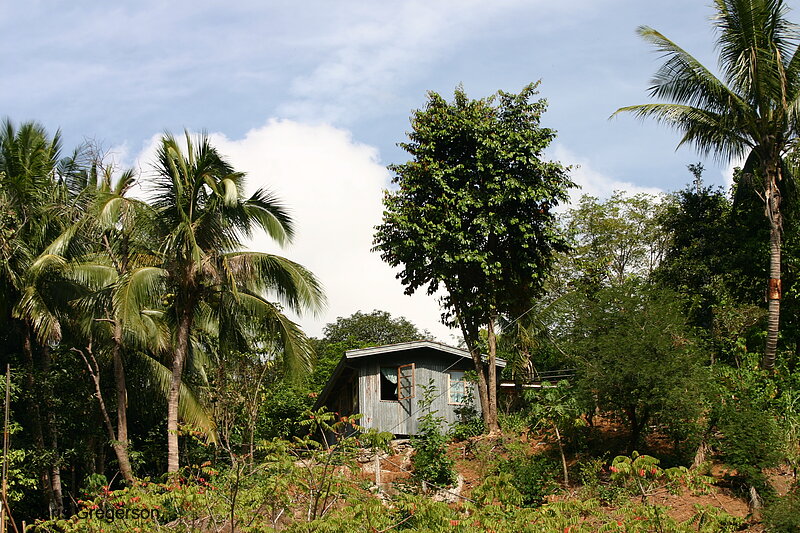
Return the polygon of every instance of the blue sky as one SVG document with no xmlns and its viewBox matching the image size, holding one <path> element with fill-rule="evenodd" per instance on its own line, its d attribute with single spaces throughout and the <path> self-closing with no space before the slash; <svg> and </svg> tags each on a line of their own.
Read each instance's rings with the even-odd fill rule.
<svg viewBox="0 0 800 533">
<path fill-rule="evenodd" d="M 648 80 L 661 63 L 634 31 L 642 23 L 657 28 L 711 67 L 715 65 L 710 1 L 647 2 L 640 0 L 350 1 L 346 0 L 190 2 L 186 1 L 60 2 L 34 1 L 0 3 L 0 27 L 5 45 L 1 58 L 0 113 L 15 121 L 38 120 L 51 131 L 61 128 L 67 148 L 89 139 L 105 148 L 120 166 L 136 166 L 146 175 L 155 136 L 164 131 L 207 130 L 236 166 L 248 172 L 252 185 L 274 188 L 294 211 L 300 236 L 292 247 L 281 252 L 305 264 L 320 276 L 328 292 L 329 308 L 322 316 L 300 318 L 310 335 L 318 335 L 322 324 L 358 310 L 382 309 L 404 315 L 448 341 L 449 333 L 437 324 L 439 311 L 432 297 L 406 297 L 391 271 L 369 252 L 372 227 L 379 222 L 381 190 L 388 185 L 387 164 L 405 160 L 396 143 L 405 140 L 410 110 L 423 106 L 428 89 L 449 95 L 459 82 L 472 97 L 483 97 L 498 90 L 517 91 L 529 82 L 541 79 L 540 94 L 550 102 L 542 123 L 559 131 L 548 155 L 579 167 L 572 174 L 587 192 L 604 196 L 616 189 L 656 192 L 680 189 L 691 180 L 686 164 L 704 161 L 707 183 L 725 185 L 729 164 L 703 160 L 688 148 L 675 151 L 678 135 L 655 124 L 638 122 L 630 117 L 607 119 L 620 106 L 647 102 Z M 253 247 L 277 252 L 269 242 L 255 241 Z"/>
</svg>

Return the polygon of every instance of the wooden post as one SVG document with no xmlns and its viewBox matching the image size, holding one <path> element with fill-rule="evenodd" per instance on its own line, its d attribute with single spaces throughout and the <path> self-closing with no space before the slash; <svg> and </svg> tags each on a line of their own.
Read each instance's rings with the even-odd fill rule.
<svg viewBox="0 0 800 533">
<path fill-rule="evenodd" d="M 376 448 L 374 458 L 375 480 L 377 491 L 380 495 L 381 489 L 381 472 L 380 453 Z"/>
</svg>

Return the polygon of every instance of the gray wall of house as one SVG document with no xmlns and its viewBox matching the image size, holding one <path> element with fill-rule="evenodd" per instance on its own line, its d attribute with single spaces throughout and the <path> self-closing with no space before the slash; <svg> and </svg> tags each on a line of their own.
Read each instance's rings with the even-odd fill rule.
<svg viewBox="0 0 800 533">
<path fill-rule="evenodd" d="M 444 430 L 457 420 L 456 410 L 460 405 L 449 404 L 448 385 L 448 371 L 453 370 L 469 370 L 474 368 L 470 360 L 454 355 L 426 349 L 418 349 L 376 356 L 365 357 L 358 363 L 359 373 L 359 385 L 358 390 L 360 411 L 363 416 L 359 422 L 362 426 L 404 435 L 416 435 L 419 418 L 426 413 L 419 407 L 423 392 L 420 385 L 428 385 L 431 381 L 436 390 L 435 397 L 430 410 L 437 411 L 436 415 L 444 418 L 447 426 Z M 414 394 L 412 398 L 396 401 L 381 400 L 380 373 L 381 367 L 394 367 L 410 363 L 415 363 Z M 480 414 L 480 408 L 477 387 L 473 387 L 473 403 Z M 351 362 L 359 361 L 359 357 Z"/>
</svg>

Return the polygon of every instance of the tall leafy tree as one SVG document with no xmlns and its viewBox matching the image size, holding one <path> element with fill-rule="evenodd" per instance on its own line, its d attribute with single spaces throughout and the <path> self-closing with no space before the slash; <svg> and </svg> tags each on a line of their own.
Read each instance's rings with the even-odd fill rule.
<svg viewBox="0 0 800 533">
<path fill-rule="evenodd" d="M 141 302 L 146 302 L 163 289 L 167 292 L 169 319 L 174 324 L 170 366 L 171 374 L 168 398 L 168 472 L 176 472 L 179 467 L 178 444 L 178 405 L 184 369 L 194 354 L 192 333 L 199 320 L 219 324 L 221 319 L 232 313 L 251 323 L 263 324 L 272 328 L 287 353 L 306 359 L 312 355 L 308 340 L 296 324 L 289 320 L 269 297 L 276 298 L 287 308 L 297 312 L 320 309 L 324 300 L 320 287 L 314 276 L 302 266 L 278 255 L 244 251 L 243 239 L 262 229 L 281 245 L 294 235 L 290 216 L 275 197 L 260 189 L 248 198 L 244 196 L 244 174 L 233 169 L 203 135 L 194 140 L 187 132 L 184 146 L 171 135 L 164 135 L 159 146 L 153 184 L 153 234 L 157 240 L 161 263 L 140 275 L 151 277 L 150 289 L 141 291 Z"/>
<path fill-rule="evenodd" d="M 578 205 L 568 211 L 562 219 L 566 231 L 572 241 L 571 252 L 559 258 L 560 268 L 563 272 L 561 282 L 580 287 L 586 290 L 596 290 L 602 287 L 621 284 L 633 278 L 647 278 L 660 263 L 668 242 L 668 235 L 659 224 L 659 214 L 664 211 L 665 205 L 658 197 L 644 193 L 630 195 L 617 191 L 606 201 L 584 194 Z"/>
<path fill-rule="evenodd" d="M 489 431 L 497 430 L 496 371 L 496 329 L 500 315 L 521 315 L 541 289 L 554 252 L 566 247 L 558 233 L 552 209 L 567 198 L 567 189 L 573 186 L 562 164 L 542 160 L 543 151 L 555 136 L 555 131 L 540 126 L 540 118 L 546 107 L 545 100 L 532 100 L 538 84 L 529 84 L 518 95 L 501 91 L 486 99 L 470 100 L 460 86 L 451 104 L 434 91 L 429 93 L 426 108 L 414 111 L 409 142 L 399 145 L 412 156 L 409 162 L 390 166 L 397 189 L 386 193 L 383 223 L 376 228 L 375 249 L 389 265 L 402 267 L 398 275 L 408 295 L 425 286 L 429 295 L 443 289 L 444 323 L 460 327 L 478 373 L 478 386 L 484 419 Z M 487 328 L 488 364 L 483 364 L 480 329 Z"/>
<path fill-rule="evenodd" d="M 649 92 L 651 96 L 668 102 L 623 107 L 615 113 L 628 112 L 642 118 L 653 118 L 674 127 L 683 134 L 680 144 L 693 144 L 702 154 L 715 154 L 719 159 L 746 158 L 744 173 L 749 175 L 764 203 L 764 212 L 769 223 L 770 260 L 768 294 L 768 321 L 766 345 L 762 365 L 769 370 L 774 368 L 779 331 L 781 294 L 781 244 L 783 225 L 781 209 L 781 183 L 792 178 L 784 162 L 784 156 L 797 137 L 800 106 L 800 53 L 797 45 L 800 33 L 786 18 L 787 8 L 782 0 L 715 0 L 716 13 L 713 24 L 716 30 L 722 80 L 671 40 L 652 28 L 641 26 L 637 32 L 667 59 L 655 75 Z"/>
</svg>

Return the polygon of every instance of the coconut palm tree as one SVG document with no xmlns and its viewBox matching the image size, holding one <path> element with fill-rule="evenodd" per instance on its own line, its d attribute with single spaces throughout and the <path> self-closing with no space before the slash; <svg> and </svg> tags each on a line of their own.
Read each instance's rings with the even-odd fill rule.
<svg viewBox="0 0 800 533">
<path fill-rule="evenodd" d="M 26 123 L 17 128 L 7 119 L 0 128 L 0 251 L 0 318 L 17 333 L 23 354 L 25 383 L 28 394 L 29 421 L 35 445 L 45 465 L 39 475 L 51 509 L 59 515 L 63 508 L 63 502 L 58 454 L 58 436 L 51 394 L 40 390 L 43 385 L 40 376 L 49 374 L 51 362 L 50 347 L 61 340 L 61 324 L 56 303 L 64 287 L 57 284 L 49 274 L 64 261 L 45 253 L 49 240 L 59 233 L 64 221 L 59 217 L 58 201 L 62 199 L 64 191 L 57 177 L 61 145 L 58 133 L 51 138 L 41 126 L 35 123 Z"/>
<path fill-rule="evenodd" d="M 782 159 L 797 137 L 800 112 L 800 54 L 798 50 L 799 30 L 786 19 L 787 8 L 782 0 L 715 0 L 716 14 L 713 21 L 717 34 L 721 79 L 671 40 L 652 28 L 640 27 L 638 33 L 667 59 L 656 73 L 649 91 L 651 96 L 668 102 L 623 107 L 615 113 L 628 112 L 642 118 L 653 118 L 674 127 L 683 134 L 680 144 L 693 144 L 702 155 L 712 154 L 725 161 L 735 158 L 746 158 L 743 171 L 751 176 L 763 201 L 770 230 L 770 252 L 767 337 L 762 367 L 774 369 L 779 329 L 782 225 L 781 204 L 781 182 L 792 178 Z"/>
<path fill-rule="evenodd" d="M 214 316 L 214 309 L 246 318 L 252 324 L 262 324 L 278 335 L 287 354 L 307 359 L 311 352 L 308 341 L 297 325 L 287 318 L 271 298 L 277 299 L 285 307 L 296 312 L 319 310 L 325 301 L 315 276 L 299 264 L 273 254 L 245 251 L 243 241 L 257 230 L 263 230 L 280 245 L 288 242 L 293 234 L 292 222 L 286 211 L 274 196 L 260 189 L 247 199 L 244 195 L 244 174 L 233 169 L 210 143 L 206 134 L 194 139 L 187 132 L 184 146 L 169 133 L 160 140 L 153 182 L 153 216 L 151 230 L 158 243 L 160 266 L 151 268 L 152 278 L 150 289 L 156 295 L 160 286 L 166 289 L 165 300 L 173 327 L 168 404 L 168 472 L 176 472 L 179 467 L 178 444 L 178 402 L 184 368 L 193 355 L 192 333 L 199 318 Z"/>
</svg>

